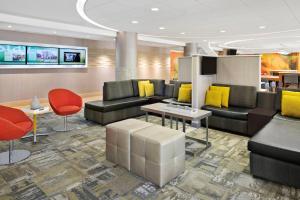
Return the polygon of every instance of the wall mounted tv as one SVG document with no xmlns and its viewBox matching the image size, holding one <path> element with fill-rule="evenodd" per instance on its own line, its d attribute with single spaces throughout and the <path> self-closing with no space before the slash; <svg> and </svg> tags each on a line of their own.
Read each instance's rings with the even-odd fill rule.
<svg viewBox="0 0 300 200">
<path fill-rule="evenodd" d="M 26 61 L 26 46 L 20 45 L 1 44 L 0 45 L 0 65 L 24 65 Z"/>
<path fill-rule="evenodd" d="M 64 48 L 60 48 L 59 56 L 60 54 L 59 64 L 68 65 L 85 65 L 86 63 L 86 50 L 84 49 L 78 49 Z"/>
<path fill-rule="evenodd" d="M 204 57 L 200 57 L 201 61 L 200 64 L 201 62 L 201 75 L 212 75 L 217 73 L 217 57 L 213 57 L 203 56 Z"/>
<path fill-rule="evenodd" d="M 58 64 L 58 48 L 50 47 L 32 46 L 27 46 L 27 64 L 31 64 L 36 65 L 34 64 L 41 65 L 45 65 L 49 64 L 56 65 Z"/>
</svg>

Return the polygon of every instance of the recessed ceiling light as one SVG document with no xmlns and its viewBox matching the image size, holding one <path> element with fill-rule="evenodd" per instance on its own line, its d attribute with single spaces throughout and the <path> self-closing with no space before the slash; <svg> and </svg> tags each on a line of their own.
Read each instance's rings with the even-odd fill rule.
<svg viewBox="0 0 300 200">
<path fill-rule="evenodd" d="M 8 25 L 8 28 L 12 28 L 12 25 Z"/>
<path fill-rule="evenodd" d="M 227 31 L 225 30 L 220 30 L 221 33 L 225 33 Z"/>
<path fill-rule="evenodd" d="M 55 31 L 52 32 L 55 34 L 57 34 L 57 32 Z"/>
<path fill-rule="evenodd" d="M 265 29 L 267 27 L 265 26 L 261 25 L 263 26 L 259 26 L 259 29 Z"/>
<path fill-rule="evenodd" d="M 203 40 L 203 42 L 207 42 L 207 40 Z"/>
<path fill-rule="evenodd" d="M 163 27 L 159 27 L 160 30 L 165 30 L 167 28 Z"/>
<path fill-rule="evenodd" d="M 182 32 L 179 34 L 184 35 L 185 35 L 185 32 Z"/>
<path fill-rule="evenodd" d="M 138 24 L 139 22 L 135 20 L 131 21 L 132 24 Z"/>
<path fill-rule="evenodd" d="M 157 11 L 155 12 L 159 11 L 159 8 L 155 7 L 150 9 L 152 10 L 150 11 Z"/>
</svg>

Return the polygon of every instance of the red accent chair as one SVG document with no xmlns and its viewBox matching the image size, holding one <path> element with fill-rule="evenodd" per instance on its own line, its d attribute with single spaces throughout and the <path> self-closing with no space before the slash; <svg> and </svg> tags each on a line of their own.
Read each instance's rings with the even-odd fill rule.
<svg viewBox="0 0 300 200">
<path fill-rule="evenodd" d="M 21 138 L 31 131 L 32 131 L 33 127 L 33 123 L 31 119 L 22 111 L 21 110 L 0 105 L 0 141 L 9 141 L 9 151 L 1 153 L 0 154 L 0 165 L 16 163 L 29 157 L 30 156 L 30 152 L 26 150 L 13 150 L 13 141 Z"/>
<path fill-rule="evenodd" d="M 64 129 L 62 130 L 55 130 L 58 131 L 66 131 L 71 130 L 67 128 L 67 116 L 70 115 L 77 113 L 81 110 L 82 106 L 82 98 L 78 95 L 71 91 L 66 89 L 53 89 L 48 93 L 48 97 L 50 105 L 54 112 L 55 113 L 60 116 L 64 116 Z"/>
</svg>

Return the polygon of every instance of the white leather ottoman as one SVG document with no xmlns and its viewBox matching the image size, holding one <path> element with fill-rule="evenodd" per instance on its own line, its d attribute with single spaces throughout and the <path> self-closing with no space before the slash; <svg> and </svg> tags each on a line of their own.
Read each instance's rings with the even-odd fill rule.
<svg viewBox="0 0 300 200">
<path fill-rule="evenodd" d="M 129 170 L 130 170 L 130 135 L 134 132 L 143 129 L 147 127 L 153 126 L 153 124 L 145 122 L 140 120 L 132 119 L 129 119 L 125 120 L 110 124 L 106 126 L 106 158 L 107 160 L 124 167 Z"/>
<path fill-rule="evenodd" d="M 130 143 L 131 148 L 130 159 L 131 171 L 136 174 L 143 177 L 160 186 L 161 187 L 177 176 L 184 172 L 185 168 L 185 134 L 182 132 L 168 128 L 156 125 L 155 125 L 135 131 L 131 136 Z"/>
</svg>

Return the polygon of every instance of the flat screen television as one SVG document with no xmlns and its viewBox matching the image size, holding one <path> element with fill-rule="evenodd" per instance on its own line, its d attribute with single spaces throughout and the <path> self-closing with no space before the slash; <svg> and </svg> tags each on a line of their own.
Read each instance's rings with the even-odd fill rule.
<svg viewBox="0 0 300 200">
<path fill-rule="evenodd" d="M 61 48 L 60 51 L 60 60 L 59 58 L 60 64 L 67 65 L 85 65 L 86 63 L 86 50 L 84 49 L 77 49 Z"/>
<path fill-rule="evenodd" d="M 0 65 L 22 65 L 26 64 L 26 46 L 20 45 L 1 44 L 0 45 Z"/>
<path fill-rule="evenodd" d="M 201 75 L 212 75 L 217 73 L 217 57 L 213 57 L 203 56 L 204 57 L 200 57 L 201 61 Z"/>
<path fill-rule="evenodd" d="M 45 65 L 50 64 L 57 65 L 58 63 L 58 48 L 50 47 L 32 46 L 27 46 L 27 64 L 31 64 L 36 65 L 34 64 L 41 65 Z"/>
</svg>

